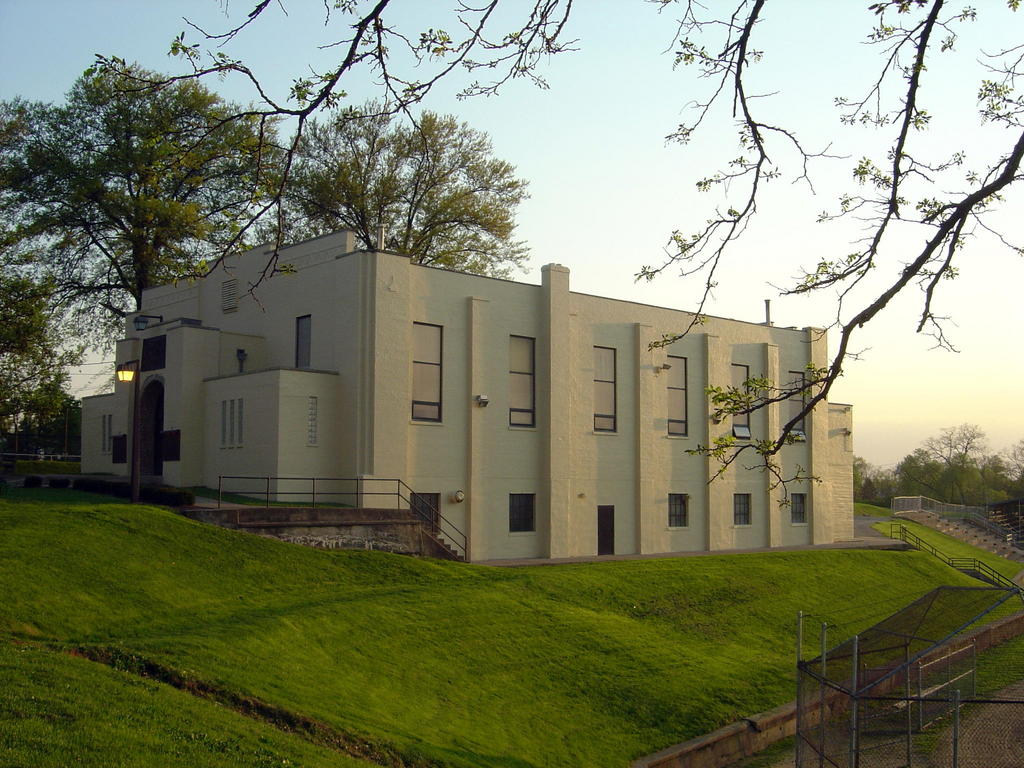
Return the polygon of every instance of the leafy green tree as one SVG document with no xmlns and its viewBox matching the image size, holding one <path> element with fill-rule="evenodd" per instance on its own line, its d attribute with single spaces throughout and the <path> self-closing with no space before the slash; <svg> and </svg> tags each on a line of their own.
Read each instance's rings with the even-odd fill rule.
<svg viewBox="0 0 1024 768">
<path fill-rule="evenodd" d="M 366 249 L 376 248 L 382 235 L 384 247 L 411 257 L 416 263 L 504 277 L 528 255 L 522 243 L 513 240 L 515 209 L 526 195 L 526 182 L 515 178 L 513 166 L 492 156 L 492 145 L 486 134 L 448 117 L 425 111 L 413 125 L 402 123 L 379 104 L 369 103 L 360 110 L 341 111 L 325 122 L 312 121 L 301 138 L 286 195 L 294 219 L 291 224 L 306 234 L 317 235 L 343 228 L 355 231 Z"/>
<path fill-rule="evenodd" d="M 80 361 L 80 350 L 62 345 L 58 332 L 47 310 L 52 286 L 37 283 L 26 277 L 0 271 L 0 314 L 4 319 L 0 326 L 0 422 L 10 424 L 22 414 L 51 415 L 60 410 L 66 398 L 67 368 Z"/>
<path fill-rule="evenodd" d="M 79 337 L 103 347 L 120 327 L 123 316 L 139 308 L 142 292 L 152 286 L 199 275 L 227 249 L 240 248 L 255 216 L 260 213 L 274 178 L 273 122 L 239 114 L 239 106 L 224 101 L 197 82 L 172 83 L 157 89 L 140 88 L 138 80 L 158 78 L 156 74 L 128 65 L 122 72 L 88 71 L 72 87 L 63 106 L 14 100 L 0 105 L 0 219 L 8 264 L 17 262 L 52 287 L 52 300 Z"/>
<path fill-rule="evenodd" d="M 966 500 L 972 496 L 971 488 L 979 482 L 978 471 L 979 463 L 986 452 L 985 433 L 976 425 L 962 424 L 957 426 L 942 429 L 938 435 L 924 441 L 923 448 L 929 456 L 942 467 L 941 482 L 943 489 L 943 500 L 963 504 L 970 503 Z"/>
<path fill-rule="evenodd" d="M 896 469 L 899 487 L 899 495 L 910 496 L 925 496 L 946 502 L 946 488 L 943 477 L 944 471 L 943 465 L 922 448 L 918 448 L 899 462 Z"/>
</svg>

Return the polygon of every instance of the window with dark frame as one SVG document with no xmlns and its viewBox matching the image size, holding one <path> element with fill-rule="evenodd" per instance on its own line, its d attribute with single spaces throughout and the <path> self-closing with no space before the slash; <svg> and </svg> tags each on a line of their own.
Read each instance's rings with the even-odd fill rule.
<svg viewBox="0 0 1024 768">
<path fill-rule="evenodd" d="M 807 505 L 806 500 L 808 496 L 804 493 L 793 493 L 790 497 L 791 524 L 805 524 L 807 521 Z"/>
<path fill-rule="evenodd" d="M 668 522 L 668 527 L 688 527 L 688 495 L 671 493 L 669 497 Z"/>
<path fill-rule="evenodd" d="M 509 495 L 509 532 L 535 532 L 535 494 L 514 493 Z"/>
<path fill-rule="evenodd" d="M 797 391 L 788 398 L 789 408 L 787 422 L 799 416 L 800 417 L 793 427 L 792 434 L 799 436 L 805 436 L 805 418 L 800 415 L 806 403 L 806 373 L 799 371 L 789 371 L 790 378 L 789 387 Z"/>
<path fill-rule="evenodd" d="M 311 367 L 311 315 L 296 317 L 295 326 L 295 368 L 300 369 L 307 369 Z"/>
<path fill-rule="evenodd" d="M 509 342 L 509 425 L 535 427 L 535 338 L 511 335 Z"/>
<path fill-rule="evenodd" d="M 412 419 L 420 421 L 440 422 L 442 418 L 442 368 L 443 330 L 441 326 L 423 323 L 413 323 L 413 378 L 412 401 Z"/>
<path fill-rule="evenodd" d="M 612 348 L 594 346 L 594 431 L 614 432 L 617 428 L 616 393 L 616 350 Z"/>
<path fill-rule="evenodd" d="M 735 413 L 732 418 L 732 428 L 733 436 L 740 439 L 750 439 L 751 435 L 750 424 L 750 413 Z M 749 366 L 741 364 L 732 364 L 731 369 L 731 383 L 733 387 L 743 392 L 747 391 L 746 381 L 750 378 L 749 370 Z"/>
<path fill-rule="evenodd" d="M 751 524 L 751 495 L 747 493 L 741 493 L 739 494 L 734 494 L 734 525 L 743 526 Z"/>
<path fill-rule="evenodd" d="M 668 355 L 667 361 L 670 366 L 667 372 L 668 376 L 667 392 L 668 406 L 668 426 L 667 430 L 669 435 L 684 436 L 688 435 L 687 384 L 687 359 L 684 357 Z"/>
</svg>

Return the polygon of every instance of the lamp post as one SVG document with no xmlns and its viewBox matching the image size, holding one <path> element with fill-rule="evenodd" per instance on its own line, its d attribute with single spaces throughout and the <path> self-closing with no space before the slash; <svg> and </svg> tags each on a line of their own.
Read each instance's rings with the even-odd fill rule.
<svg viewBox="0 0 1024 768">
<path fill-rule="evenodd" d="M 140 437 L 140 402 L 139 398 L 140 360 L 129 360 L 118 367 L 116 373 L 118 381 L 124 383 L 133 382 L 132 413 L 132 439 L 130 463 L 130 480 L 131 502 L 138 503 L 140 495 L 140 463 L 141 459 L 139 447 Z"/>
</svg>

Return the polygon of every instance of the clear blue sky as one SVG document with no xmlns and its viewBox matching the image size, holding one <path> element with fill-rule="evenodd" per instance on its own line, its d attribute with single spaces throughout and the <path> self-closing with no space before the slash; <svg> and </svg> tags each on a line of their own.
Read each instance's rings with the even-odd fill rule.
<svg viewBox="0 0 1024 768">
<path fill-rule="evenodd" d="M 727 121 L 714 122 L 686 148 L 664 143 L 702 87 L 689 70 L 674 71 L 668 51 L 675 26 L 672 6 L 660 13 L 650 3 L 593 0 L 578 4 L 570 34 L 579 39 L 579 51 L 554 58 L 542 67 L 551 89 L 543 90 L 515 81 L 497 97 L 457 102 L 455 83 L 433 93 L 425 107 L 454 114 L 492 135 L 496 155 L 511 162 L 530 184 L 531 198 L 520 208 L 519 232 L 534 254 L 523 280 L 539 282 L 539 266 L 554 261 L 570 267 L 573 290 L 686 309 L 694 308 L 702 285 L 678 279 L 671 270 L 652 284 L 633 282 L 640 265 L 659 262 L 671 231 L 697 229 L 725 197 L 697 194 L 693 181 L 714 171 L 735 154 L 734 132 Z M 773 298 L 773 319 L 780 325 L 828 325 L 835 315 L 831 297 L 779 298 L 777 289 L 824 256 L 846 254 L 860 233 L 854 222 L 818 226 L 814 218 L 849 188 L 850 166 L 877 142 L 867 131 L 840 127 L 833 105 L 834 96 L 856 94 L 872 58 L 860 41 L 870 21 L 866 1 L 841 3 L 771 2 L 764 29 L 767 57 L 759 67 L 764 92 L 779 91 L 770 107 L 773 119 L 801 125 L 809 148 L 832 147 L 846 159 L 821 162 L 814 170 L 815 192 L 782 179 L 720 279 L 710 314 L 761 322 L 765 298 Z M 961 353 L 931 350 L 932 340 L 912 333 L 919 304 L 916 294 L 894 303 L 857 342 L 864 353 L 833 390 L 833 399 L 855 404 L 855 451 L 875 464 L 893 463 L 941 428 L 965 422 L 980 424 L 997 450 L 1024 438 L 1022 329 L 1024 306 L 1019 297 L 1024 261 L 991 241 L 981 240 L 957 280 L 943 285 L 942 308 L 956 322 L 950 332 Z M 0 0 L 0 96 L 57 101 L 98 53 L 115 54 L 161 71 L 181 66 L 165 55 L 172 36 L 186 28 L 182 16 L 217 29 L 247 13 L 252 2 L 207 0 Z M 320 2 L 286 0 L 287 17 L 277 7 L 234 48 L 280 94 L 320 55 L 315 44 L 330 41 Z M 938 61 L 930 70 L 924 95 L 943 94 L 937 105 L 951 108 L 931 131 L 933 142 L 982 154 L 1000 138 L 980 133 L 969 101 L 981 74 L 977 67 Z M 399 21 L 415 29 L 450 25 L 447 2 L 398 2 Z M 1024 15 L 984 9 L 1007 20 L 998 31 L 1014 44 L 1022 38 Z M 1001 225 L 1011 238 L 1024 241 L 1018 193 Z M 230 99 L 247 102 L 253 95 L 231 79 L 206 83 Z M 374 95 L 372 82 L 346 83 L 353 102 Z M 998 46 L 991 29 L 979 29 L 988 51 Z M 977 40 L 961 44 L 971 65 Z M 838 42 L 824 33 L 834 27 L 849 35 Z M 75 384 L 84 391 L 92 379 L 76 375 Z M 916 247 L 921 236 L 908 234 L 907 249 Z"/>
</svg>

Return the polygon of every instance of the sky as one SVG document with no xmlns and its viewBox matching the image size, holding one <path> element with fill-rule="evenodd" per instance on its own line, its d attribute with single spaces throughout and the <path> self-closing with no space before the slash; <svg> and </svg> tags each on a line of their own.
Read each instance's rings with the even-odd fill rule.
<svg viewBox="0 0 1024 768">
<path fill-rule="evenodd" d="M 554 262 L 568 266 L 572 290 L 682 309 L 695 310 L 704 284 L 682 277 L 671 267 L 651 283 L 634 280 L 642 265 L 663 263 L 672 231 L 692 232 L 731 199 L 724 190 L 699 194 L 695 180 L 713 174 L 738 153 L 735 131 L 727 115 L 712 119 L 686 147 L 665 141 L 708 87 L 689 68 L 673 68 L 672 45 L 677 5 L 662 10 L 639 0 L 592 0 L 577 4 L 568 30 L 577 50 L 544 60 L 539 69 L 549 87 L 542 90 L 523 80 L 511 82 L 497 96 L 459 100 L 457 78 L 431 93 L 424 107 L 454 115 L 491 135 L 495 156 L 511 162 L 529 185 L 530 198 L 519 208 L 517 233 L 532 249 L 527 270 L 515 279 L 540 283 L 540 266 Z M 764 57 L 753 71 L 755 89 L 772 96 L 757 102 L 771 120 L 796 126 L 806 147 L 837 156 L 811 165 L 813 188 L 786 176 L 775 182 L 758 215 L 720 274 L 707 314 L 763 322 L 765 299 L 772 299 L 772 321 L 781 326 L 828 326 L 836 316 L 835 295 L 780 296 L 780 290 L 821 259 L 846 255 L 863 234 L 863 221 L 815 222 L 820 211 L 835 210 L 839 195 L 854 189 L 850 172 L 857 159 L 884 146 L 877 131 L 840 125 L 833 99 L 861 94 L 878 67 L 877 51 L 863 44 L 871 21 L 866 0 L 841 4 L 772 0 L 761 30 Z M 984 233 L 971 242 L 957 279 L 941 284 L 939 314 L 950 316 L 948 332 L 959 353 L 934 348 L 934 339 L 914 332 L 921 304 L 917 292 L 900 297 L 854 339 L 859 358 L 849 362 L 829 399 L 854 404 L 855 453 L 875 465 L 890 466 L 943 428 L 967 422 L 982 427 L 994 452 L 1024 439 L 1024 409 L 1020 405 L 1024 376 L 1024 303 L 1019 299 L 1024 259 Z M 119 56 L 159 71 L 180 72 L 181 64 L 166 55 L 171 39 L 187 27 L 183 17 L 216 31 L 240 20 L 253 3 L 241 0 L 0 0 L 0 97 L 58 102 L 97 53 Z M 1024 32 L 1024 16 L 987 5 L 954 50 L 930 63 L 922 91 L 935 117 L 926 139 L 937 149 L 966 150 L 969 164 L 980 164 L 1008 140 L 1003 130 L 981 126 L 972 99 L 983 73 L 977 51 L 1018 44 Z M 324 23 L 323 2 L 286 0 L 240 36 L 232 48 L 283 101 L 291 80 L 337 54 L 317 47 L 340 36 Z M 394 20 L 412 30 L 450 27 L 452 0 L 398 0 Z M 1012 241 L 1024 242 L 1021 193 L 1011 193 L 993 224 Z M 72 382 L 79 395 L 105 390 L 111 367 L 99 363 L 76 372 Z M 908 230 L 885 255 L 895 271 L 923 240 L 922 233 Z M 205 83 L 228 99 L 246 103 L 255 97 L 239 79 Z M 366 76 L 346 83 L 349 103 L 360 103 L 377 92 Z M 865 282 L 862 301 L 881 289 L 880 277 Z M 793 160 L 782 151 L 772 159 Z"/>
</svg>

